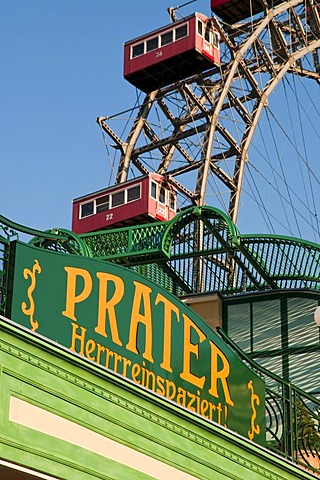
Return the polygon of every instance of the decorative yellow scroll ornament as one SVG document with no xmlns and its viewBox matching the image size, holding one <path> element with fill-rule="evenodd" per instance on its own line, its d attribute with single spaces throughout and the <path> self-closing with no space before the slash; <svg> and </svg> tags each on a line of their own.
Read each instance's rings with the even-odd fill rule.
<svg viewBox="0 0 320 480">
<path fill-rule="evenodd" d="M 37 331 L 36 330 L 39 326 L 38 321 L 34 319 L 35 303 L 32 294 L 36 286 L 36 273 L 41 273 L 42 270 L 38 260 L 35 259 L 35 263 L 32 270 L 25 268 L 23 272 L 24 279 L 28 279 L 29 276 L 31 280 L 31 284 L 28 289 L 27 293 L 30 304 L 28 308 L 26 302 L 22 302 L 22 312 L 30 317 L 30 323 L 33 331 Z"/>
<path fill-rule="evenodd" d="M 257 412 L 255 407 L 255 403 L 260 406 L 260 399 L 258 395 L 254 393 L 254 390 L 252 381 L 251 379 L 248 383 L 248 389 L 251 390 L 251 406 L 253 414 L 252 413 L 251 422 L 251 431 L 248 431 L 248 436 L 250 440 L 254 440 L 253 439 L 255 435 L 260 433 L 260 426 L 254 423 L 257 416 Z"/>
</svg>

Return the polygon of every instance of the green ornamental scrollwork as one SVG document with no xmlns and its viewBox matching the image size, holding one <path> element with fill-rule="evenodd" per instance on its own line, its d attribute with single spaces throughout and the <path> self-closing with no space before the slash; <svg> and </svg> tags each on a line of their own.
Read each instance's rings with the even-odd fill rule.
<svg viewBox="0 0 320 480">
<path fill-rule="evenodd" d="M 253 439 L 255 435 L 260 433 L 260 427 L 259 425 L 255 425 L 255 420 L 257 416 L 257 412 L 255 407 L 255 403 L 260 406 L 260 399 L 258 395 L 254 393 L 254 389 L 252 380 L 251 379 L 248 383 L 248 389 L 251 390 L 251 403 L 252 413 L 253 411 L 251 418 L 251 430 L 248 431 L 248 436 L 250 440 L 254 440 Z"/>
<path fill-rule="evenodd" d="M 32 295 L 35 289 L 36 285 L 36 273 L 40 274 L 42 271 L 41 266 L 36 258 L 32 270 L 25 268 L 23 271 L 23 275 L 26 280 L 30 277 L 31 283 L 28 288 L 27 293 L 29 301 L 29 306 L 27 306 L 26 302 L 22 302 L 21 307 L 24 314 L 30 317 L 30 322 L 32 329 L 32 331 L 36 331 L 39 326 L 38 321 L 34 319 L 35 305 L 34 299 Z"/>
</svg>

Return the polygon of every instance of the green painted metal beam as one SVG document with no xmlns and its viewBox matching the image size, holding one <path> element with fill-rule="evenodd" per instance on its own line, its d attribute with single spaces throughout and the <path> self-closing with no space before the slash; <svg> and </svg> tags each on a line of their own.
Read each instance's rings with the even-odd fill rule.
<svg viewBox="0 0 320 480">
<path fill-rule="evenodd" d="M 180 284 L 179 289 L 186 293 L 195 293 L 206 291 L 216 290 L 226 294 L 231 294 L 252 291 L 285 288 L 320 288 L 320 245 L 293 237 L 270 235 L 242 235 L 226 214 L 213 207 L 190 207 L 180 212 L 175 218 L 168 222 L 158 222 L 130 227 L 100 231 L 79 235 L 64 229 L 54 229 L 44 232 L 24 227 L 0 216 L 0 225 L 8 238 L 0 241 L 3 246 L 10 236 L 19 232 L 33 236 L 30 243 L 40 248 L 47 248 L 62 252 L 91 257 L 101 260 L 115 262 L 131 268 L 146 265 L 158 265 L 158 269 L 153 269 L 153 273 L 158 276 L 159 268 L 163 271 L 162 277 L 164 282 L 171 283 L 174 290 L 176 281 Z M 197 283 L 192 280 L 191 276 L 204 275 Z M 199 273 L 200 263 L 203 273 Z M 212 271 L 216 271 L 214 278 Z"/>
</svg>

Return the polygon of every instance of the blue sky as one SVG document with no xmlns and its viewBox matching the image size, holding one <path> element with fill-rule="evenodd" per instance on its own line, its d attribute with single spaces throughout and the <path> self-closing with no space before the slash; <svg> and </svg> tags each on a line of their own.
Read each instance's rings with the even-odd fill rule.
<svg viewBox="0 0 320 480">
<path fill-rule="evenodd" d="M 110 115 L 133 106 L 136 96 L 135 89 L 123 79 L 123 42 L 169 22 L 167 7 L 185 2 L 172 3 L 168 0 L 137 0 L 133 1 L 91 0 L 0 0 L 0 58 L 1 62 L 0 115 L 0 146 L 1 164 L 0 213 L 13 221 L 43 230 L 58 227 L 71 228 L 71 203 L 73 198 L 106 187 L 111 175 L 101 132 L 96 122 L 96 117 Z M 186 15 L 196 10 L 210 16 L 210 0 L 198 0 L 181 11 Z M 253 232 L 253 228 L 248 227 L 243 233 Z"/>
<path fill-rule="evenodd" d="M 19 223 L 41 229 L 57 227 L 71 228 L 71 198 L 105 187 L 109 177 L 109 166 L 100 129 L 96 123 L 96 117 L 112 114 L 131 107 L 135 100 L 135 89 L 123 79 L 123 42 L 169 22 L 167 11 L 170 0 L 152 1 L 148 0 L 124 1 L 98 0 L 0 0 L 0 58 L 1 62 L 0 115 L 1 129 L 0 138 L 1 172 L 0 207 L 1 214 Z M 209 14 L 209 0 L 198 0 L 197 9 Z M 193 11 L 192 6 L 185 8 L 185 14 Z"/>
</svg>

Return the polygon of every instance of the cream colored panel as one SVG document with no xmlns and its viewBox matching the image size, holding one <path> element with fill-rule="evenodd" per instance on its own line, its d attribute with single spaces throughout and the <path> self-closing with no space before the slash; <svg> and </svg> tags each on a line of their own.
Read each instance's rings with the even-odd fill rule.
<svg viewBox="0 0 320 480">
<path fill-rule="evenodd" d="M 9 420 L 18 424 L 32 429 L 70 443 L 76 446 L 83 448 L 134 469 L 150 476 L 157 480 L 166 480 L 170 479 L 181 480 L 199 480 L 195 477 L 183 472 L 160 461 L 150 457 L 122 444 L 116 442 L 73 422 L 12 396 L 10 399 L 10 405 Z"/>
</svg>

